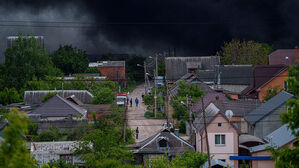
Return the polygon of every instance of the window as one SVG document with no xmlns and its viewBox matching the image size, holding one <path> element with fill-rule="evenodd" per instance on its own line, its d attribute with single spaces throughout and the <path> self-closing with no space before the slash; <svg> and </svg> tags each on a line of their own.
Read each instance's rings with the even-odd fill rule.
<svg viewBox="0 0 299 168">
<path fill-rule="evenodd" d="M 222 125 L 222 123 L 218 123 L 218 127 L 221 127 Z"/>
<path fill-rule="evenodd" d="M 215 144 L 218 145 L 225 145 L 225 135 L 215 135 Z"/>
<path fill-rule="evenodd" d="M 287 90 L 288 89 L 288 85 L 287 81 L 284 81 L 283 85 L 284 83 L 283 87 L 284 85 L 284 90 Z"/>
<path fill-rule="evenodd" d="M 224 159 L 220 159 L 221 161 L 226 162 L 226 160 Z"/>
<path fill-rule="evenodd" d="M 168 146 L 167 142 L 168 144 L 167 140 L 163 139 L 162 138 L 159 142 L 159 147 L 162 148 L 167 148 Z"/>
</svg>

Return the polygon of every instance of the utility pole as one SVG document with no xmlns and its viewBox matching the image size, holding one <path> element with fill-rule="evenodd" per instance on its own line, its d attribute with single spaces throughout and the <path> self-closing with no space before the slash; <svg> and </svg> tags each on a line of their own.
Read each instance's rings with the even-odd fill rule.
<svg viewBox="0 0 299 168">
<path fill-rule="evenodd" d="M 144 85 L 145 93 L 144 93 L 146 96 L 147 92 L 147 88 L 146 84 L 147 86 L 146 79 L 147 75 L 146 74 L 146 63 L 144 60 L 144 78 L 145 82 Z"/>
<path fill-rule="evenodd" d="M 126 122 L 127 108 L 127 102 L 124 103 L 124 107 L 123 122 L 123 138 L 125 144 L 126 142 Z"/>
<path fill-rule="evenodd" d="M 154 81 L 155 81 L 154 84 L 155 85 L 154 88 L 154 93 L 155 91 L 154 96 L 154 115 L 156 119 L 157 113 L 157 85 L 156 87 L 158 72 L 157 55 L 156 56 L 155 60 L 156 64 L 156 68 L 154 78 L 155 78 Z"/>
<path fill-rule="evenodd" d="M 207 150 L 208 156 L 208 162 L 209 168 L 211 168 L 210 154 L 209 145 L 208 139 L 207 128 L 206 119 L 206 115 L 204 106 L 204 102 L 203 98 L 204 100 L 203 96 L 201 99 L 202 103 L 202 109 L 204 122 L 204 126 L 206 139 Z"/>
<path fill-rule="evenodd" d="M 166 92 L 167 90 L 166 95 L 166 102 L 167 100 L 166 105 L 167 119 L 167 125 L 168 127 L 170 122 L 169 121 L 169 95 L 168 86 L 166 83 Z"/>
<path fill-rule="evenodd" d="M 189 126 L 190 126 L 189 130 L 190 138 L 192 134 L 192 117 L 191 106 L 190 108 L 191 104 L 191 96 L 190 96 L 188 97 L 187 98 L 188 103 L 187 101 L 188 104 L 187 105 L 189 116 L 188 121 L 189 119 Z"/>
</svg>

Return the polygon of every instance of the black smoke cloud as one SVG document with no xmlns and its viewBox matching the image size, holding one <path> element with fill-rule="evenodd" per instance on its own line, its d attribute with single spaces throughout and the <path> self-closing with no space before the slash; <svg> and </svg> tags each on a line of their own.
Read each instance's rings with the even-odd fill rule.
<svg viewBox="0 0 299 168">
<path fill-rule="evenodd" d="M 56 49 L 61 44 L 71 44 L 85 50 L 90 54 L 117 53 L 142 54 L 145 55 L 163 51 L 175 47 L 178 55 L 213 55 L 225 41 L 229 41 L 233 38 L 245 40 L 253 40 L 272 44 L 277 48 L 292 48 L 298 44 L 299 38 L 298 28 L 299 2 L 295 0 L 274 0 L 270 1 L 266 0 L 166 0 L 119 0 L 91 1 L 78 0 L 68 1 L 42 1 L 38 0 L 28 1 L 9 0 L 0 2 L 0 16 L 1 24 L 16 24 L 2 21 L 36 21 L 36 23 L 27 22 L 18 24 L 32 24 L 37 27 L 13 26 L 0 26 L 0 37 L 4 42 L 7 35 L 14 35 L 21 31 L 26 34 L 45 35 L 46 48 L 51 52 Z M 3 53 L 6 44 L 2 43 L 0 47 Z"/>
</svg>

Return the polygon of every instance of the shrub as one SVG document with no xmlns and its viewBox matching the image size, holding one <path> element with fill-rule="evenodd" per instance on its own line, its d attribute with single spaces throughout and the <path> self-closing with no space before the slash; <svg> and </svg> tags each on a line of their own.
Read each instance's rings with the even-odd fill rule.
<svg viewBox="0 0 299 168">
<path fill-rule="evenodd" d="M 92 103 L 95 104 L 112 104 L 114 100 L 114 94 L 112 90 L 108 88 L 103 88 L 97 91 L 96 92 L 94 98 L 92 99 Z"/>
</svg>

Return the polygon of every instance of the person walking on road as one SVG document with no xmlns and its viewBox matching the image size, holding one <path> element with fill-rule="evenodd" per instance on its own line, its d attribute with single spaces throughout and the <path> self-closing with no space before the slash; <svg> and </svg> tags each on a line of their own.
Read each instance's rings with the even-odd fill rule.
<svg viewBox="0 0 299 168">
<path fill-rule="evenodd" d="M 130 100 L 130 107 L 132 107 L 132 97 Z"/>
<path fill-rule="evenodd" d="M 136 105 L 137 108 L 138 106 L 139 101 L 137 97 L 136 97 L 135 101 Z"/>
</svg>

